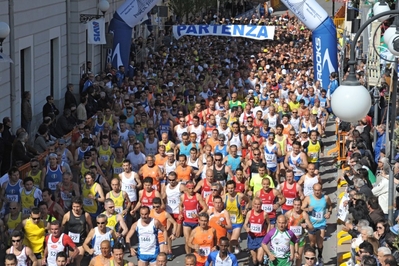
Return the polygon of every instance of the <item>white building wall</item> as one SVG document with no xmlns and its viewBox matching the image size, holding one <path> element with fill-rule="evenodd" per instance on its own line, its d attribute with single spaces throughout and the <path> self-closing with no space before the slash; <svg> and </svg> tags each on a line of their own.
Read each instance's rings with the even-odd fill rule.
<svg viewBox="0 0 399 266">
<path fill-rule="evenodd" d="M 63 100 L 67 84 L 71 83 L 75 84 L 75 93 L 78 93 L 78 86 L 81 74 L 81 68 L 88 61 L 92 61 L 92 72 L 97 73 L 103 70 L 105 62 L 101 55 L 103 46 L 86 44 L 86 25 L 80 23 L 80 14 L 99 14 L 97 7 L 99 0 L 45 0 L 38 1 L 26 0 L 0 0 L 0 20 L 10 25 L 9 3 L 13 5 L 14 12 L 10 15 L 14 17 L 13 40 L 11 34 L 3 43 L 3 52 L 13 58 L 14 64 L 0 63 L 0 123 L 3 117 L 8 116 L 12 117 L 14 130 L 20 126 L 21 116 L 21 71 L 21 50 L 28 48 L 30 51 L 28 60 L 30 74 L 25 84 L 25 89 L 32 92 L 32 106 L 34 117 L 32 124 L 32 133 L 36 132 L 38 126 L 42 120 L 42 108 L 46 101 L 46 96 L 50 95 L 51 89 L 58 108 L 62 111 L 64 104 Z M 50 73 L 52 39 L 58 39 L 54 54 L 57 56 L 54 75 L 54 86 L 51 86 Z M 68 81 L 67 48 L 68 43 L 67 32 L 68 15 L 66 14 L 68 1 L 70 2 L 70 19 L 69 23 L 71 35 L 69 41 L 70 65 L 71 79 Z M 106 22 L 110 21 L 115 11 L 125 0 L 109 0 L 110 8 L 105 16 Z M 13 88 L 14 99 L 11 99 L 10 86 L 10 68 L 15 69 L 15 77 Z M 15 54 L 10 53 L 10 44 L 14 44 Z"/>
</svg>

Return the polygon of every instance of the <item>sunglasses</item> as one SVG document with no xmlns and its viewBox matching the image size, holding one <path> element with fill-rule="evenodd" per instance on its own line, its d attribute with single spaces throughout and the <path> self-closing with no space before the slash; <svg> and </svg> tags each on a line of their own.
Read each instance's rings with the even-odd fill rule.
<svg viewBox="0 0 399 266">
<path fill-rule="evenodd" d="M 256 153 L 252 154 L 255 156 L 259 156 L 261 154 L 258 153 L 254 154 Z"/>
<path fill-rule="evenodd" d="M 35 217 L 31 217 L 32 220 L 36 221 L 40 220 L 40 217 L 34 218 Z"/>
<path fill-rule="evenodd" d="M 9 207 L 10 210 L 14 210 L 18 208 L 15 207 L 11 208 L 13 207 Z"/>
<path fill-rule="evenodd" d="M 218 189 L 211 189 L 211 191 L 218 191 Z"/>
<path fill-rule="evenodd" d="M 222 161 L 222 159 L 215 159 L 215 161 Z"/>
<path fill-rule="evenodd" d="M 315 257 L 305 257 L 306 260 L 315 260 Z"/>
<path fill-rule="evenodd" d="M 31 168 L 35 168 L 40 166 L 39 165 L 31 165 Z"/>
<path fill-rule="evenodd" d="M 104 222 L 97 222 L 97 225 L 104 225 L 106 223 Z"/>
<path fill-rule="evenodd" d="M 160 205 L 153 205 L 154 210 L 155 209 L 160 208 Z"/>
<path fill-rule="evenodd" d="M 21 242 L 21 239 L 16 239 L 18 240 L 12 239 L 13 244 L 14 243 Z"/>
<path fill-rule="evenodd" d="M 172 182 L 176 181 L 176 179 L 168 179 L 168 181 Z"/>
</svg>

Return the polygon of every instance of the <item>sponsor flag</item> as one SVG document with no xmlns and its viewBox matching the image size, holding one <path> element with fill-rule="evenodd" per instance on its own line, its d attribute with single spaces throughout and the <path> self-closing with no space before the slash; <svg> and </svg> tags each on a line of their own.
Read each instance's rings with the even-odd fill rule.
<svg viewBox="0 0 399 266">
<path fill-rule="evenodd" d="M 336 29 L 334 24 L 331 18 L 329 18 L 315 30 L 313 31 L 312 35 L 313 53 L 314 71 L 316 80 L 319 80 L 322 88 L 327 89 L 330 82 L 330 72 L 338 72 L 337 40 L 336 33 Z"/>
<path fill-rule="evenodd" d="M 88 44 L 106 44 L 105 29 L 105 22 L 104 18 L 102 18 L 98 19 L 92 20 L 87 23 L 88 31 Z"/>
</svg>

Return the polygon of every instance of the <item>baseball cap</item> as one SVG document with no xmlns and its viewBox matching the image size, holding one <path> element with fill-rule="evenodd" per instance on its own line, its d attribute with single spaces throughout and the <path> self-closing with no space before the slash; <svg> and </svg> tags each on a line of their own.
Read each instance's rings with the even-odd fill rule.
<svg viewBox="0 0 399 266">
<path fill-rule="evenodd" d="M 398 235 L 399 229 L 399 224 L 397 224 L 395 225 L 390 227 L 390 231 L 396 235 Z"/>
<path fill-rule="evenodd" d="M 60 144 L 65 144 L 66 143 L 65 139 L 59 139 L 58 142 Z"/>
<path fill-rule="evenodd" d="M 301 129 L 301 133 L 308 133 L 308 132 L 306 128 L 302 128 L 304 129 Z"/>
<path fill-rule="evenodd" d="M 133 131 L 129 131 L 128 136 L 136 136 L 135 132 Z"/>
</svg>

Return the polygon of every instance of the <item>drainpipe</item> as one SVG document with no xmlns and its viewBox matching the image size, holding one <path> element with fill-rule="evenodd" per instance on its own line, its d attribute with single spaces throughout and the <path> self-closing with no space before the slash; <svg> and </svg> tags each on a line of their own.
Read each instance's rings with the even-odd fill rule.
<svg viewBox="0 0 399 266">
<path fill-rule="evenodd" d="M 71 20 L 71 13 L 70 0 L 66 0 L 66 31 L 67 37 L 66 35 L 67 43 L 67 83 L 74 83 L 72 82 L 71 67 L 71 51 L 70 53 L 71 47 L 71 24 L 70 26 Z"/>
<path fill-rule="evenodd" d="M 20 113 L 20 105 L 15 104 L 16 98 L 15 91 L 16 87 L 15 76 L 16 78 L 15 70 L 15 36 L 14 32 L 15 28 L 14 15 L 14 0 L 9 0 L 8 10 L 9 18 L 9 22 L 10 32 L 9 36 L 10 52 L 10 56 L 13 60 L 14 61 L 14 65 L 11 65 L 10 70 L 10 98 L 11 118 L 14 122 L 12 125 L 14 133 L 19 123 L 15 122 L 18 120 L 16 118 L 18 113 Z"/>
</svg>

